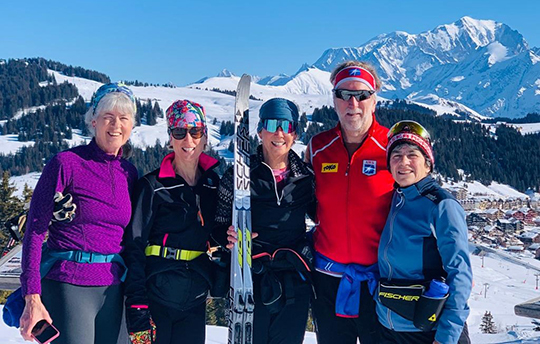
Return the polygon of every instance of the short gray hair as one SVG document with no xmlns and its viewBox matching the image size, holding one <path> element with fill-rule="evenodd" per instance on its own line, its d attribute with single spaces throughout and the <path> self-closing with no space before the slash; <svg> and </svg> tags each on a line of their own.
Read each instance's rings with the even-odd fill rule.
<svg viewBox="0 0 540 344">
<path fill-rule="evenodd" d="M 112 92 L 105 95 L 99 102 L 94 112 L 94 107 L 90 106 L 88 110 L 85 115 L 85 123 L 89 132 L 91 137 L 95 136 L 95 129 L 92 122 L 96 120 L 101 114 L 113 111 L 118 111 L 122 113 L 129 113 L 132 117 L 132 121 L 135 125 L 136 105 L 127 95 L 119 92 Z"/>
</svg>

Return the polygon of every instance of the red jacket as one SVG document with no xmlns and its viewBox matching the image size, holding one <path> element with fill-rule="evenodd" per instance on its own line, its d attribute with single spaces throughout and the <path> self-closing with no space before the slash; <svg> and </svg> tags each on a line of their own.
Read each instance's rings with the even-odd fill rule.
<svg viewBox="0 0 540 344">
<path fill-rule="evenodd" d="M 393 179 L 387 168 L 386 155 L 387 135 L 388 129 L 378 124 L 374 117 L 373 123 L 369 130 L 367 138 L 349 160 L 348 153 L 343 141 L 340 125 L 330 130 L 319 134 L 313 137 L 308 147 L 316 179 L 317 217 L 318 222 L 314 234 L 314 246 L 316 251 L 337 262 L 344 264 L 354 263 L 366 266 L 376 263 L 379 240 L 388 215 L 393 189 Z"/>
</svg>

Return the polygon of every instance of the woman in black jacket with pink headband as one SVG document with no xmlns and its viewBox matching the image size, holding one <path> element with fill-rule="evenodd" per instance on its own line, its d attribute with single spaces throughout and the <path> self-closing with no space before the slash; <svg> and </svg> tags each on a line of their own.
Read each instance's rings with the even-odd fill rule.
<svg viewBox="0 0 540 344">
<path fill-rule="evenodd" d="M 129 269 L 125 287 L 128 329 L 133 343 L 147 343 L 156 328 L 156 343 L 178 343 L 203 344 L 205 340 L 205 302 L 210 286 L 211 263 L 206 253 L 215 214 L 219 177 L 213 170 L 218 164 L 217 160 L 203 153 L 207 140 L 206 117 L 202 105 L 186 100 L 180 100 L 173 103 L 166 112 L 172 152 L 163 159 L 160 168 L 146 175 L 136 183 L 133 198 L 133 214 L 131 222 L 126 231 L 124 256 Z"/>
</svg>

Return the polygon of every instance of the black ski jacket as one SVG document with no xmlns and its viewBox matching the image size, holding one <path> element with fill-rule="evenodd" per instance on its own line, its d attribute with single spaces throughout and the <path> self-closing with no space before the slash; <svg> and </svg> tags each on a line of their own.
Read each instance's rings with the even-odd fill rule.
<svg viewBox="0 0 540 344">
<path fill-rule="evenodd" d="M 199 159 L 199 167 L 202 173 L 197 185 L 191 188 L 181 176 L 175 174 L 172 165 L 174 152 L 164 158 L 160 168 L 144 176 L 136 183 L 132 198 L 133 209 L 131 221 L 125 232 L 123 256 L 128 267 L 128 272 L 125 284 L 126 306 L 137 305 L 148 305 L 149 299 L 173 308 L 185 310 L 205 301 L 210 282 L 211 263 L 206 253 L 191 261 L 173 260 L 155 256 L 145 256 L 145 248 L 149 245 L 157 245 L 195 251 L 206 251 L 214 221 L 219 177 L 213 170 L 220 162 L 202 153 Z"/>
<path fill-rule="evenodd" d="M 258 233 L 258 237 L 253 240 L 253 256 L 263 252 L 271 253 L 280 248 L 294 248 L 305 240 L 306 230 L 305 220 L 308 212 L 312 213 L 315 207 L 314 184 L 314 177 L 313 172 L 306 163 L 302 161 L 293 150 L 289 150 L 289 160 L 290 174 L 280 194 L 279 193 L 272 170 L 263 160 L 262 146 L 258 146 L 257 153 L 251 156 L 250 161 L 251 209 L 252 232 Z M 223 174 L 218 193 L 218 206 L 216 216 L 216 228 L 213 232 L 216 236 L 216 240 L 223 245 L 227 243 L 226 238 L 226 230 L 232 223 L 233 189 L 233 170 L 232 166 Z"/>
<path fill-rule="evenodd" d="M 315 212 L 314 172 L 303 162 L 293 150 L 288 153 L 290 173 L 281 192 L 279 193 L 272 170 L 263 160 L 262 146 L 258 146 L 257 154 L 251 156 L 250 163 L 251 211 L 252 232 L 259 234 L 252 242 L 252 267 L 256 308 L 256 313 L 260 312 L 262 306 L 266 306 L 267 311 L 272 314 L 279 313 L 285 305 L 295 304 L 297 296 L 310 292 L 312 260 L 311 248 L 306 237 L 306 214 Z M 218 193 L 218 204 L 215 233 L 221 235 L 217 240 L 224 244 L 226 243 L 226 232 L 232 221 L 233 191 L 233 168 L 229 168 L 225 173 L 221 181 Z"/>
</svg>

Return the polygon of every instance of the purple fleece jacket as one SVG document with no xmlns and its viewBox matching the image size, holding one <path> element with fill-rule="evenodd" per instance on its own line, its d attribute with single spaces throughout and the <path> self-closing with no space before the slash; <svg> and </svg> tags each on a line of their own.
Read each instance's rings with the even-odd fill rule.
<svg viewBox="0 0 540 344">
<path fill-rule="evenodd" d="M 26 230 L 23 243 L 21 285 L 23 295 L 32 294 L 41 294 L 41 280 L 39 270 L 42 244 L 48 230 L 49 236 L 47 243 L 49 248 L 55 250 L 79 250 L 104 254 L 120 253 L 124 229 L 130 221 L 131 211 L 130 193 L 131 187 L 137 179 L 137 171 L 133 165 L 120 157 L 122 152 L 117 156 L 108 155 L 100 149 L 93 139 L 88 145 L 80 146 L 57 154 L 46 165 L 34 191 L 28 216 Z M 105 263 L 85 264 L 61 260 L 56 263 L 45 278 L 81 286 L 102 286 L 119 284 L 123 270 L 117 263 Z M 53 222 L 49 227 L 54 207 L 54 196 L 56 192 L 71 194 L 77 207 L 74 220 L 68 223 Z"/>
</svg>

